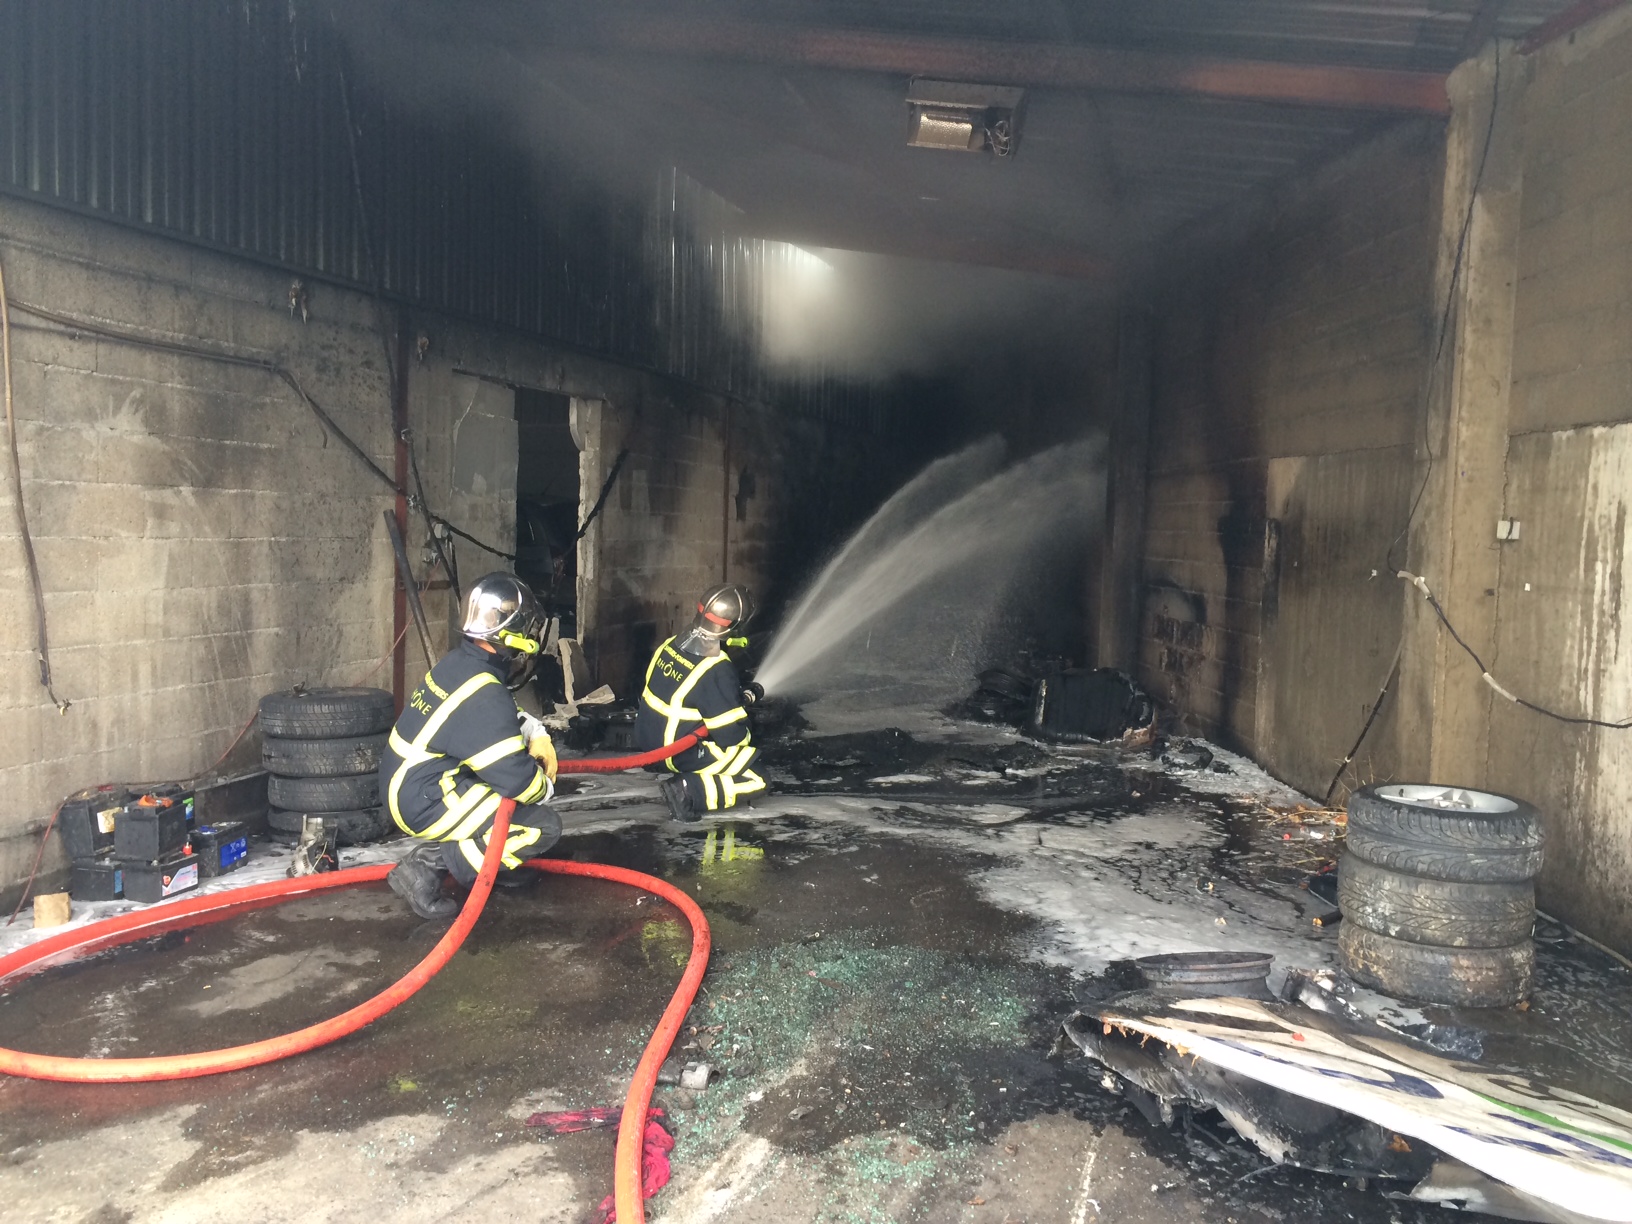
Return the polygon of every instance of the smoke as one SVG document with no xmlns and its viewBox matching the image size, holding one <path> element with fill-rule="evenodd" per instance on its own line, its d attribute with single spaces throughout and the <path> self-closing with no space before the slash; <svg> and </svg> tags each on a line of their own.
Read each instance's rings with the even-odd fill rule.
<svg viewBox="0 0 1632 1224">
<path fill-rule="evenodd" d="M 293 0 L 302 20 L 331 22 L 347 45 L 354 76 L 395 103 L 444 128 L 471 126 L 526 153 L 539 176 L 593 184 L 623 200 L 649 199 L 660 175 L 672 167 L 719 196 L 742 234 L 771 241 L 762 290 L 762 338 L 767 361 L 789 371 L 817 367 L 880 380 L 897 374 L 942 375 L 999 362 L 1062 365 L 1061 382 L 1080 381 L 1086 372 L 1073 361 L 1106 298 L 1080 281 L 998 268 L 869 253 L 809 241 L 811 234 L 852 235 L 856 247 L 899 242 L 906 210 L 926 208 L 922 176 L 971 186 L 982 167 L 976 160 L 904 148 L 899 81 L 800 77 L 771 67 L 618 52 L 601 36 L 601 6 L 532 0 L 350 0 L 317 8 L 311 0 Z M 983 205 L 951 195 L 926 205 L 965 232 Z M 833 148 L 815 134 L 848 125 L 852 147 Z M 986 228 L 998 250 L 1013 236 L 994 215 Z M 950 231 L 926 234 L 935 249 L 962 250 Z M 765 187 L 778 174 L 798 189 Z M 848 113 L 869 102 L 864 118 Z"/>
<path fill-rule="evenodd" d="M 773 362 L 791 365 L 841 358 L 852 370 L 879 378 L 902 373 L 928 375 L 977 364 L 1018 349 L 1052 362 L 1081 349 L 1081 337 L 1092 331 L 1104 308 L 1099 297 L 1078 283 L 1060 278 L 1000 269 L 827 249 L 795 250 L 773 267 L 767 278 L 764 315 L 767 352 Z"/>
</svg>

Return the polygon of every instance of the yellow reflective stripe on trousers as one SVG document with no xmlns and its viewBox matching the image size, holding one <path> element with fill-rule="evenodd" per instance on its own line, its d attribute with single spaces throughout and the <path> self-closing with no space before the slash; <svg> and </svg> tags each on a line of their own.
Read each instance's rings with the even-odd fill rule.
<svg viewBox="0 0 1632 1224">
<path fill-rule="evenodd" d="M 440 832 L 436 836 L 438 840 L 460 841 L 474 836 L 486 822 L 491 821 L 496 814 L 502 798 L 495 792 L 488 790 L 486 795 L 461 819 L 456 821 L 454 826 Z"/>
<path fill-rule="evenodd" d="M 714 759 L 699 769 L 691 771 L 700 777 L 716 775 L 724 771 L 737 753 L 737 747 L 725 748 L 716 745 L 710 741 L 704 740 L 701 745 L 708 750 Z"/>
<path fill-rule="evenodd" d="M 511 830 L 507 837 L 501 859 L 504 866 L 512 870 L 519 868 L 521 861 L 520 852 L 538 840 L 541 831 L 530 826 Z M 479 872 L 485 855 L 486 839 L 473 837 L 458 840 L 459 850 L 469 864 Z"/>
<path fill-rule="evenodd" d="M 401 785 L 411 766 L 436 758 L 439 754 L 427 750 L 426 746 L 460 704 L 485 685 L 499 683 L 498 678 L 489 672 L 482 672 L 463 683 L 437 708 L 411 742 L 406 740 L 393 728 L 389 740 L 390 747 L 402 758 L 403 763 L 394 774 L 388 788 L 388 807 L 395 823 L 406 832 L 413 833 L 402 820 L 398 801 Z"/>
<path fill-rule="evenodd" d="M 448 840 L 456 827 L 462 827 L 472 811 L 492 799 L 492 810 L 496 811 L 498 795 L 484 783 L 476 782 L 454 799 L 446 802 L 445 810 L 441 817 L 415 836 L 436 840 Z"/>
</svg>

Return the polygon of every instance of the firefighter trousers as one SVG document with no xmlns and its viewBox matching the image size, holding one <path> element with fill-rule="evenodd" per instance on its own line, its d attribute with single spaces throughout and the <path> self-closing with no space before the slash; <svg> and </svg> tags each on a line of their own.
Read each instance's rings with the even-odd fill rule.
<svg viewBox="0 0 1632 1224">
<path fill-rule="evenodd" d="M 734 808 L 739 801 L 766 790 L 766 781 L 752 767 L 758 751 L 750 742 L 745 742 L 729 747 L 721 747 L 705 739 L 679 759 L 670 758 L 669 768 L 683 777 L 689 795 L 696 810 L 717 811 Z"/>
<path fill-rule="evenodd" d="M 498 803 L 496 794 L 482 782 L 472 782 L 463 792 L 456 791 L 443 811 L 433 807 L 418 828 L 408 827 L 407 832 L 420 840 L 443 842 L 443 864 L 458 883 L 467 887 L 474 882 L 485 856 Z M 501 860 L 501 871 L 515 871 L 526 858 L 538 857 L 556 844 L 562 833 L 560 817 L 547 804 L 518 805 L 512 816 Z M 462 811 L 470 813 L 462 819 L 448 820 L 449 816 Z"/>
</svg>

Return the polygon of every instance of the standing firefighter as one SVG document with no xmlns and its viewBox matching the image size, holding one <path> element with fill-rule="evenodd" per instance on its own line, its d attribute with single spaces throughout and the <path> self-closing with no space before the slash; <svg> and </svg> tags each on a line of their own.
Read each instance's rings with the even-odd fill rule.
<svg viewBox="0 0 1632 1224">
<path fill-rule="evenodd" d="M 501 797 L 517 801 L 504 848 L 501 877 L 551 847 L 561 835 L 561 820 L 545 803 L 552 795 L 557 758 L 544 726 L 519 709 L 506 684 L 527 678 L 540 650 L 543 619 L 536 598 L 524 582 L 504 572 L 480 578 L 467 595 L 462 641 L 435 665 L 409 697 L 381 758 L 381 788 L 393 819 L 403 831 L 426 843 L 415 848 L 388 874 L 387 883 L 424 920 L 451 917 L 460 906 L 440 889 L 444 872 L 467 889 L 476 879 Z"/>
<path fill-rule="evenodd" d="M 751 768 L 758 750 L 751 744 L 742 680 L 723 648 L 754 614 L 751 594 L 741 586 L 725 585 L 712 588 L 699 599 L 697 617 L 688 632 L 663 642 L 649 664 L 635 731 L 638 745 L 643 751 L 669 745 L 703 725 L 708 738 L 666 762 L 673 775 L 659 784 L 672 815 L 677 821 L 699 821 L 703 812 L 730 809 L 743 797 L 765 790 L 765 780 Z"/>
</svg>

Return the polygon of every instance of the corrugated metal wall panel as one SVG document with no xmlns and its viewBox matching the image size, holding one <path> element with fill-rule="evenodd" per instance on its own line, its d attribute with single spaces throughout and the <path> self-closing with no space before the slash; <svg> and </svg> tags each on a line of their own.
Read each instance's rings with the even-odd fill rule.
<svg viewBox="0 0 1632 1224">
<path fill-rule="evenodd" d="M 325 24 L 293 17 L 286 0 L 5 0 L 0 5 L 0 189 L 142 226 L 300 272 L 349 282 L 414 304 L 531 333 L 723 392 L 862 426 L 877 425 L 868 387 L 838 371 L 770 377 L 759 358 L 762 276 L 778 244 L 736 234 L 732 207 L 682 175 L 663 173 L 645 198 L 626 198 L 553 167 L 548 173 L 468 119 L 437 126 L 403 112 L 348 73 L 344 47 Z"/>
</svg>

